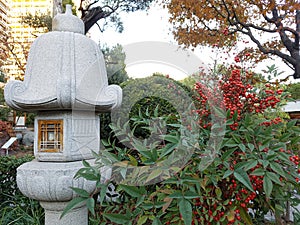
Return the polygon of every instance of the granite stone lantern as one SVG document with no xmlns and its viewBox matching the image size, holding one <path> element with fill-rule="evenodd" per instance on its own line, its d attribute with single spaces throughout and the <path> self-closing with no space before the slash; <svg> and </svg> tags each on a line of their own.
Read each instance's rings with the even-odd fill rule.
<svg viewBox="0 0 300 225">
<path fill-rule="evenodd" d="M 60 219 L 61 214 L 68 202 L 77 196 L 69 187 L 83 188 L 91 193 L 95 190 L 95 183 L 80 179 L 73 179 L 76 172 L 83 167 L 82 160 L 88 160 L 92 165 L 94 161 L 92 151 L 98 152 L 100 148 L 100 121 L 98 113 L 109 111 L 120 105 L 122 100 L 122 89 L 116 85 L 108 85 L 105 62 L 98 45 L 84 35 L 84 25 L 82 21 L 72 14 L 71 8 L 68 4 L 66 14 L 58 14 L 53 20 L 53 31 L 42 35 L 35 40 L 31 47 L 27 64 L 24 81 L 10 81 L 5 88 L 5 99 L 8 105 L 16 110 L 36 112 L 34 150 L 35 160 L 21 165 L 17 171 L 17 184 L 22 193 L 30 198 L 38 200 L 45 210 L 45 225 L 83 225 L 88 223 L 86 205 L 80 205 Z"/>
</svg>

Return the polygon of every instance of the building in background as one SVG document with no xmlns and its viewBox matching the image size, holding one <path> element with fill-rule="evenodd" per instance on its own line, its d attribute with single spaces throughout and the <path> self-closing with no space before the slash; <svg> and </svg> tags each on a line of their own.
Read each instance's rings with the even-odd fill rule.
<svg viewBox="0 0 300 225">
<path fill-rule="evenodd" d="M 8 0 L 0 0 L 0 40 L 3 40 L 8 29 L 8 10 L 9 12 L 8 4 Z M 6 58 L 4 53 L 5 49 L 1 42 L 0 43 L 0 62 L 1 68 L 4 63 L 5 58 Z M 1 74 L 2 76 L 2 72 L 0 69 Z"/>
<path fill-rule="evenodd" d="M 34 15 L 38 13 L 39 14 L 48 14 L 52 15 L 53 7 L 53 0 L 9 0 L 8 3 L 9 10 L 8 15 L 9 28 L 10 42 L 15 44 L 13 46 L 13 53 L 11 52 L 5 67 L 5 71 L 8 79 L 22 79 L 24 72 L 27 57 L 30 44 L 42 33 L 46 31 L 43 29 L 35 29 L 30 27 L 22 22 L 22 18 L 28 14 Z"/>
<path fill-rule="evenodd" d="M 1 31 L 5 31 L 7 30 L 8 22 L 8 0 L 0 0 L 0 29 Z"/>
</svg>

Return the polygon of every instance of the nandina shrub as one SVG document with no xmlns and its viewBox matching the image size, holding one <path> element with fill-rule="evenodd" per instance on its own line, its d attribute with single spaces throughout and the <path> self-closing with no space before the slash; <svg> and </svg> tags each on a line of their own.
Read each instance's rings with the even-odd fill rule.
<svg viewBox="0 0 300 225">
<path fill-rule="evenodd" d="M 168 134 L 159 134 L 162 138 L 157 145 L 141 140 L 135 140 L 133 134 L 117 124 L 111 126 L 115 132 L 121 134 L 125 141 L 133 144 L 126 148 L 115 147 L 114 143 L 105 142 L 105 148 L 99 156 L 98 166 L 113 166 L 113 176 L 101 184 L 99 180 L 101 173 L 93 167 L 85 163 L 86 168 L 79 171 L 78 176 L 97 181 L 100 193 L 100 203 L 95 207 L 91 198 L 85 191 L 73 189 L 79 194 L 81 199 L 75 199 L 70 205 L 81 200 L 86 202 L 96 221 L 101 221 L 107 224 L 203 224 L 207 225 L 254 224 L 264 224 L 264 215 L 269 211 L 273 212 L 277 220 L 284 218 L 287 201 L 293 201 L 295 193 L 299 193 L 299 157 L 294 153 L 299 143 L 300 130 L 295 125 L 295 121 L 287 121 L 277 115 L 282 115 L 279 109 L 287 94 L 269 83 L 258 85 L 253 83 L 253 75 L 238 68 L 231 68 L 229 72 L 224 73 L 218 80 L 210 80 L 206 83 L 195 83 L 197 108 L 192 110 L 189 115 L 199 115 L 190 125 L 184 125 Z M 147 170 L 145 166 L 153 167 L 158 164 L 163 163 L 165 158 L 170 156 L 173 151 L 189 149 L 191 141 L 197 140 L 189 160 L 182 168 L 169 168 L 179 171 L 175 174 L 167 174 L 164 169 Z M 120 197 L 111 201 L 104 196 L 110 182 L 116 182 L 121 176 L 126 177 L 121 184 L 116 184 L 116 189 Z M 153 127 L 149 127 L 150 132 L 160 131 L 165 124 L 166 118 L 159 117 L 160 121 Z M 132 186 L 139 179 L 145 180 L 145 185 Z M 200 135 L 192 130 L 199 129 Z M 121 170 L 115 168 L 121 166 Z"/>
<path fill-rule="evenodd" d="M 208 106 L 209 100 L 226 111 L 226 132 L 219 150 L 218 156 L 211 165 L 204 170 L 200 177 L 206 180 L 205 195 L 196 200 L 196 205 L 200 206 L 196 211 L 200 222 L 211 224 L 221 222 L 225 224 L 250 224 L 254 221 L 261 225 L 264 215 L 270 210 L 278 216 L 284 214 L 286 202 L 293 197 L 290 190 L 298 189 L 299 173 L 298 167 L 299 159 L 295 152 L 299 139 L 299 128 L 295 127 L 295 121 L 287 122 L 276 116 L 281 103 L 287 95 L 281 90 L 268 83 L 258 89 L 251 84 L 253 74 L 245 72 L 238 68 L 234 68 L 230 74 L 224 74 L 216 86 L 220 91 L 220 96 L 216 96 L 216 92 L 199 82 L 194 86 L 198 94 L 196 98 L 199 103 L 198 113 L 200 117 L 199 124 L 206 130 L 212 126 L 209 119 L 212 111 Z M 204 215 L 208 212 L 209 216 Z M 206 201 L 213 198 L 214 200 Z"/>
</svg>

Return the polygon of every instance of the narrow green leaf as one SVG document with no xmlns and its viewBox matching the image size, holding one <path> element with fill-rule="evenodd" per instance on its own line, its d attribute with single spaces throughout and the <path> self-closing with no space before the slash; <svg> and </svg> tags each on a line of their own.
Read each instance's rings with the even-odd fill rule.
<svg viewBox="0 0 300 225">
<path fill-rule="evenodd" d="M 234 177 L 243 184 L 251 191 L 254 192 L 253 188 L 247 173 L 242 169 L 237 169 L 239 170 L 234 171 Z"/>
<path fill-rule="evenodd" d="M 152 158 L 152 154 L 151 151 L 147 150 L 148 151 L 143 151 L 139 150 L 139 153 L 144 157 L 148 159 L 151 159 Z"/>
<path fill-rule="evenodd" d="M 221 107 L 213 106 L 214 113 L 220 118 L 226 119 L 226 111 L 220 108 Z"/>
<path fill-rule="evenodd" d="M 263 181 L 263 188 L 267 198 L 270 198 L 270 196 L 272 192 L 273 188 L 273 184 L 270 178 L 266 176 L 264 176 Z"/>
<path fill-rule="evenodd" d="M 172 135 L 168 134 L 170 135 L 164 135 L 163 138 L 164 140 L 169 142 L 172 143 L 176 144 L 179 142 L 180 138 L 177 136 Z"/>
<path fill-rule="evenodd" d="M 111 222 L 123 225 L 129 222 L 130 221 L 130 217 L 126 216 L 128 215 L 113 213 L 109 214 L 107 213 L 103 213 L 103 216 L 111 221 Z"/>
<path fill-rule="evenodd" d="M 292 127 L 296 125 L 297 121 L 298 120 L 292 120 L 288 122 L 287 125 L 287 129 L 291 129 Z"/>
<path fill-rule="evenodd" d="M 147 178 L 147 180 L 145 182 L 147 183 L 156 178 L 160 176 L 162 173 L 163 172 L 162 169 L 156 169 L 152 171 Z"/>
<path fill-rule="evenodd" d="M 155 217 L 153 220 L 152 225 L 162 225 L 161 220 L 160 222 L 159 218 Z"/>
<path fill-rule="evenodd" d="M 254 168 L 258 163 L 258 161 L 256 160 L 249 160 L 249 161 L 245 163 L 243 167 L 245 171 L 249 171 L 247 170 Z"/>
<path fill-rule="evenodd" d="M 198 196 L 200 195 L 196 193 L 191 191 L 186 191 L 183 195 L 184 198 L 187 199 L 192 199 L 200 197 Z"/>
<path fill-rule="evenodd" d="M 178 198 L 176 199 L 180 198 L 183 198 L 183 196 L 182 192 L 178 191 L 175 191 L 175 192 L 169 195 L 168 197 L 171 198 Z"/>
<path fill-rule="evenodd" d="M 72 209 L 77 205 L 82 202 L 86 201 L 88 199 L 86 198 L 81 197 L 77 197 L 73 199 L 67 204 L 67 205 L 63 211 L 63 212 L 60 217 L 61 218 L 65 215 Z"/>
<path fill-rule="evenodd" d="M 142 191 L 138 188 L 139 187 L 131 186 L 120 184 L 119 187 L 132 197 L 138 198 L 142 196 L 143 195 L 143 191 Z"/>
<path fill-rule="evenodd" d="M 74 187 L 71 187 L 72 190 L 81 197 L 88 198 L 89 196 L 89 194 L 86 190 Z"/>
<path fill-rule="evenodd" d="M 229 170 L 225 171 L 225 172 L 222 178 L 223 179 L 224 179 L 231 175 L 231 173 L 232 175 L 234 171 L 232 170 Z"/>
<path fill-rule="evenodd" d="M 241 207 L 240 209 L 239 207 L 240 211 L 240 215 L 243 220 L 245 223 L 245 224 L 249 225 L 253 225 L 252 219 L 251 218 L 245 209 Z"/>
<path fill-rule="evenodd" d="M 82 162 L 85 167 L 91 167 L 89 163 L 85 160 L 82 161 Z"/>
<path fill-rule="evenodd" d="M 224 153 L 223 155 L 222 153 L 221 160 L 226 161 L 227 161 L 227 160 L 233 153 L 236 149 L 229 149 L 231 150 L 228 150 L 225 152 Z"/>
<path fill-rule="evenodd" d="M 244 152 L 246 151 L 246 146 L 243 144 L 241 143 L 238 145 L 240 149 L 241 150 Z"/>
<path fill-rule="evenodd" d="M 253 151 L 254 149 L 254 145 L 252 143 L 248 143 L 247 145 L 250 150 Z"/>
<path fill-rule="evenodd" d="M 222 191 L 221 188 L 217 187 L 215 190 L 216 195 L 218 199 L 220 199 L 222 195 Z"/>
<path fill-rule="evenodd" d="M 102 204 L 105 198 L 107 190 L 108 184 L 100 184 L 100 194 L 99 192 L 100 200 L 100 204 Z"/>
<path fill-rule="evenodd" d="M 278 175 L 272 172 L 266 172 L 266 176 L 268 176 L 273 182 L 278 184 L 281 185 L 282 185 L 282 182 L 280 180 Z"/>
<path fill-rule="evenodd" d="M 95 213 L 95 201 L 93 197 L 91 197 L 87 199 L 86 204 L 88 209 L 92 214 L 94 217 Z"/>
<path fill-rule="evenodd" d="M 284 178 L 286 178 L 286 174 L 283 169 L 281 165 L 275 162 L 271 162 L 270 165 L 271 169 L 276 173 L 280 175 Z"/>
<path fill-rule="evenodd" d="M 179 200 L 179 211 L 183 219 L 185 225 L 191 225 L 192 221 L 192 208 L 191 203 L 187 200 L 183 198 Z"/>
<path fill-rule="evenodd" d="M 259 176 L 263 176 L 265 174 L 265 170 L 261 168 L 258 168 L 254 170 L 251 174 L 252 175 Z"/>
<path fill-rule="evenodd" d="M 148 216 L 142 215 L 144 216 L 140 216 L 137 222 L 137 225 L 141 225 L 145 224 L 148 219 Z"/>
<path fill-rule="evenodd" d="M 169 154 L 169 153 L 173 152 L 173 151 L 177 146 L 177 144 L 169 143 L 166 145 L 164 145 L 166 146 L 159 151 L 161 151 L 160 158 L 162 158 Z"/>
</svg>

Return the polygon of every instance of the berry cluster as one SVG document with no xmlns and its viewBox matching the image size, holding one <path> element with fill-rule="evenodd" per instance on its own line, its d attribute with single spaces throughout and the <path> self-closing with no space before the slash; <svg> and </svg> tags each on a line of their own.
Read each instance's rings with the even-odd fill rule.
<svg viewBox="0 0 300 225">
<path fill-rule="evenodd" d="M 265 89 L 256 92 L 253 86 L 249 82 L 251 79 L 251 73 L 246 73 L 243 77 L 240 69 L 234 68 L 229 75 L 225 74 L 222 79 L 218 83 L 217 87 L 212 89 L 208 88 L 208 86 L 198 82 L 194 85 L 198 95 L 195 97 L 198 104 L 197 112 L 200 117 L 199 124 L 205 128 L 210 127 L 209 123 L 211 111 L 210 106 L 214 105 L 230 111 L 230 117 L 231 119 L 236 112 L 237 116 L 233 124 L 230 125 L 231 130 L 236 130 L 239 124 L 238 123 L 246 112 L 251 113 L 263 113 L 268 108 L 275 108 L 280 101 L 280 96 L 283 91 L 282 89 L 276 91 L 272 90 L 270 84 L 266 84 Z M 269 123 L 265 123 L 264 125 L 268 125 L 281 122 L 277 118 Z"/>
</svg>

